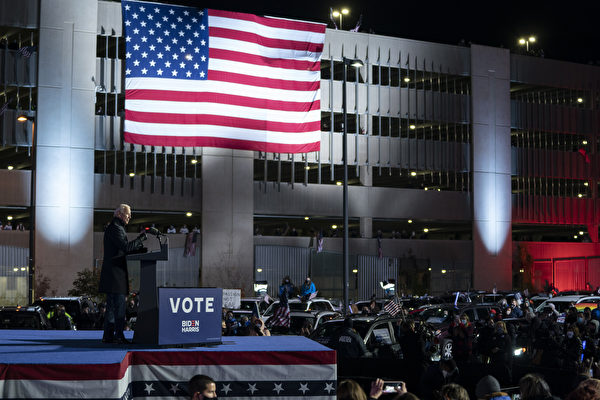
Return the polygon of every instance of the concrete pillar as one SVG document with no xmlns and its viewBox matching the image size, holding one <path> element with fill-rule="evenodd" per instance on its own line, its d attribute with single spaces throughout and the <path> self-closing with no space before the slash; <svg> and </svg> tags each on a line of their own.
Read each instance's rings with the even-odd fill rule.
<svg viewBox="0 0 600 400">
<path fill-rule="evenodd" d="M 211 286 L 225 288 L 241 288 L 245 296 L 252 296 L 254 258 L 253 233 L 254 194 L 253 177 L 253 152 L 212 148 L 204 148 L 202 155 L 202 257 L 200 279 L 201 286 Z"/>
<path fill-rule="evenodd" d="M 45 276 L 50 279 L 50 292 L 66 296 L 78 271 L 93 266 L 94 146 L 94 110 L 95 88 L 92 78 L 96 72 L 97 0 L 45 0 L 40 2 L 40 32 L 38 78 L 38 107 L 36 123 L 37 146 L 36 153 L 36 208 L 35 247 L 36 281 Z"/>
<path fill-rule="evenodd" d="M 475 289 L 489 290 L 495 286 L 499 289 L 511 289 L 512 283 L 511 195 L 510 94 L 510 50 L 474 45 L 471 48 L 471 68 L 472 90 L 471 96 L 473 136 L 472 140 L 473 206 L 473 281 Z"/>
<path fill-rule="evenodd" d="M 372 238 L 373 236 L 372 217 L 360 217 L 360 238 Z M 359 177 L 361 185 L 371 187 L 372 185 L 372 166 L 359 166 Z"/>
</svg>

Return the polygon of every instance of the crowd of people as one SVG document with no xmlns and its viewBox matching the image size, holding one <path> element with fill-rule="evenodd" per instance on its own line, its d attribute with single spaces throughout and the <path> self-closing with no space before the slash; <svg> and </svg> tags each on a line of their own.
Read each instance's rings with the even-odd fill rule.
<svg viewBox="0 0 600 400">
<path fill-rule="evenodd" d="M 14 231 L 12 230 L 19 231 L 25 231 L 25 226 L 21 223 L 19 223 L 15 226 L 13 226 L 11 221 L 7 221 L 6 224 L 3 225 L 2 221 L 0 221 L 0 231 Z"/>
</svg>

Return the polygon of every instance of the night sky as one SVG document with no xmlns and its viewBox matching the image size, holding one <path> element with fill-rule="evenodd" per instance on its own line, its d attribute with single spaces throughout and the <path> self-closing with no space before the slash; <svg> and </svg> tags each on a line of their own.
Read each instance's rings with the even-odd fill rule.
<svg viewBox="0 0 600 400">
<path fill-rule="evenodd" d="M 309 1 L 305 2 L 285 0 L 251 1 L 234 0 L 230 1 L 164 0 L 159 2 L 204 7 L 321 22 L 329 22 L 328 27 L 334 27 L 329 20 L 329 9 L 347 7 L 351 12 L 344 20 L 344 29 L 353 28 L 362 13 L 363 21 L 360 31 L 392 36 L 456 45 L 462 38 L 466 42 L 514 49 L 518 48 L 517 39 L 522 36 L 534 34 L 538 41 L 534 49 L 543 49 L 546 58 L 585 63 L 600 61 L 599 45 L 600 33 L 598 21 L 600 17 L 600 2 L 592 0 L 563 2 L 514 1 L 492 2 L 482 0 L 432 2 L 422 1 L 381 1 L 377 0 Z M 497 9 L 490 9 L 491 4 L 499 5 Z"/>
</svg>

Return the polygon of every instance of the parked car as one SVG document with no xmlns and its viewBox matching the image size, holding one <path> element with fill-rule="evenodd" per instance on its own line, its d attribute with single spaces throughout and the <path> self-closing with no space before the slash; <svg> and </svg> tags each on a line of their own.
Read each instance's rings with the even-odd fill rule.
<svg viewBox="0 0 600 400">
<path fill-rule="evenodd" d="M 98 312 L 95 303 L 88 297 L 81 296 L 77 297 L 39 297 L 33 304 L 41 307 L 45 311 L 47 315 L 54 309 L 56 305 L 60 304 L 64 305 L 66 311 L 71 317 L 76 328 L 80 322 L 84 307 L 89 307 L 90 313 L 95 316 Z"/>
<path fill-rule="evenodd" d="M 538 306 L 535 310 L 537 312 L 547 312 L 550 308 L 550 304 L 554 305 L 556 310 L 560 313 L 565 313 L 572 303 L 580 311 L 587 307 L 596 308 L 600 300 L 600 296 L 580 295 L 570 295 L 568 296 L 559 296 L 547 299 Z"/>
<path fill-rule="evenodd" d="M 302 328 L 307 324 L 310 323 L 311 328 L 311 332 L 318 328 L 323 322 L 341 318 L 341 314 L 335 311 L 290 311 L 290 329 L 282 329 L 278 327 L 272 327 L 270 330 L 273 335 L 281 334 L 294 335 L 301 335 Z"/>
<path fill-rule="evenodd" d="M 40 306 L 30 306 L 26 307 L 16 306 L 5 306 L 0 308 L 0 329 L 8 329 L 39 330 L 52 329 L 45 312 Z"/>
<path fill-rule="evenodd" d="M 242 298 L 240 304 L 239 310 L 249 311 L 255 315 L 260 318 L 269 306 L 269 304 L 264 299 L 259 297 L 253 298 Z"/>
<path fill-rule="evenodd" d="M 329 300 L 322 298 L 314 298 L 306 301 L 302 301 L 298 298 L 293 298 L 288 300 L 290 312 L 295 311 L 335 311 L 333 306 Z M 279 301 L 276 301 L 267 308 L 261 318 L 265 323 L 268 318 L 272 316 L 279 304 Z"/>
</svg>

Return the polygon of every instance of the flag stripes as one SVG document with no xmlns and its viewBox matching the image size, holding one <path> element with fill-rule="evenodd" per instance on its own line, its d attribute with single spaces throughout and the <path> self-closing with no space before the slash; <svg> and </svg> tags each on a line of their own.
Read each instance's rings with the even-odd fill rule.
<svg viewBox="0 0 600 400">
<path fill-rule="evenodd" d="M 265 151 L 301 152 L 318 151 L 320 147 L 320 61 L 325 35 L 325 25 L 321 24 L 231 12 L 122 0 L 126 40 L 126 65 L 125 140 L 130 143 L 163 146 L 223 146 L 231 148 Z"/>
</svg>

